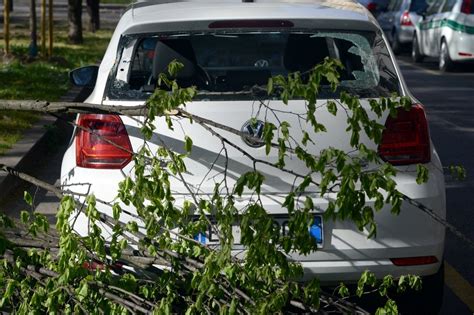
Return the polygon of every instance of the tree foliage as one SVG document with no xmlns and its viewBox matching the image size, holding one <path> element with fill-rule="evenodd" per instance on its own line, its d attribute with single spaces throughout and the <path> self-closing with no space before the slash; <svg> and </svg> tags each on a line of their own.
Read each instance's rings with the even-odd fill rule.
<svg viewBox="0 0 474 315">
<path fill-rule="evenodd" d="M 313 130 L 302 132 L 300 139 L 294 135 L 295 126 L 284 120 L 277 125 L 266 120 L 261 140 L 230 127 L 187 112 L 185 107 L 199 92 L 193 87 L 181 89 L 173 78 L 181 66 L 175 62 L 170 65 L 168 75 L 160 75 L 158 88 L 147 102 L 147 113 L 142 121 L 143 146 L 134 155 L 134 170 L 120 183 L 117 198 L 112 202 L 101 201 L 93 195 L 84 196 L 68 191 L 66 187 L 55 192 L 63 196 L 58 210 L 55 230 L 50 232 L 47 220 L 39 214 L 24 212 L 16 228 L 8 218 L 1 217 L 5 231 L 0 242 L 4 260 L 0 272 L 1 308 L 19 312 L 136 313 L 226 313 L 325 312 L 332 311 L 365 313 L 362 309 L 347 300 L 348 296 L 376 292 L 387 299 L 378 314 L 396 314 L 398 308 L 391 297 L 392 287 L 401 290 L 421 288 L 420 277 L 407 275 L 397 280 L 390 276 L 378 280 L 368 271 L 361 275 L 356 292 L 352 292 L 342 283 L 332 295 L 321 289 L 317 278 L 305 283 L 296 281 L 304 274 L 300 263 L 288 258 L 295 253 L 302 255 L 318 250 L 317 244 L 308 232 L 313 222 L 315 212 L 322 213 L 324 220 L 352 221 L 368 238 L 377 236 L 376 213 L 383 209 L 398 215 L 405 196 L 398 191 L 394 178 L 398 169 L 381 160 L 376 151 L 363 143 L 360 138 L 366 137 L 375 144 L 380 143 L 384 128 L 379 119 L 412 106 L 408 99 L 396 96 L 371 100 L 369 108 L 362 106 L 358 97 L 342 91 L 339 98 L 327 101 L 323 107 L 333 116 L 344 113 L 350 138 L 350 152 L 328 146 L 316 155 L 306 148 L 328 129 L 318 118 L 318 97 L 323 83 L 329 85 L 333 92 L 338 90 L 340 61 L 327 59 L 308 73 L 296 73 L 272 78 L 265 89 L 256 86 L 252 91 L 257 101 L 276 94 L 286 105 L 294 98 L 306 100 L 306 111 L 300 116 Z M 168 147 L 164 141 L 159 141 L 158 149 L 152 150 L 146 143 L 154 137 L 155 119 L 164 115 L 169 128 L 177 128 L 178 121 L 187 120 L 201 126 L 222 143 L 222 154 L 227 160 L 227 150 L 232 147 L 248 158 L 251 170 L 239 175 L 235 182 L 229 183 L 225 172 L 210 195 L 197 194 L 186 182 L 187 160 L 193 151 L 193 135 L 187 134 L 183 139 L 183 150 L 179 152 Z M 284 198 L 283 206 L 288 216 L 288 233 L 282 234 L 262 200 L 262 188 L 267 180 L 260 169 L 264 165 L 295 179 L 293 189 Z M 226 132 L 264 143 L 266 155 L 277 151 L 278 160 L 259 159 L 227 138 Z M 72 225 L 78 212 L 84 213 L 89 219 L 89 235 L 81 237 L 74 232 Z M 239 226 L 244 254 L 233 251 L 234 241 L 232 231 L 235 225 Z M 172 177 L 180 179 L 188 191 L 185 199 L 174 194 Z M 217 244 L 203 244 L 198 237 L 210 227 L 218 239 Z M 286 167 L 288 158 L 297 159 L 306 165 L 306 173 L 300 173 Z M 425 166 L 417 165 L 418 184 L 427 181 L 428 174 Z M 98 203 L 111 208 L 110 216 L 97 210 Z M 327 204 L 325 209 L 317 208 L 315 198 L 323 198 Z M 107 242 L 102 231 L 108 229 L 110 236 Z M 31 205 L 32 197 L 25 194 L 25 201 Z M 237 204 L 240 199 L 246 199 L 244 208 Z"/>
</svg>

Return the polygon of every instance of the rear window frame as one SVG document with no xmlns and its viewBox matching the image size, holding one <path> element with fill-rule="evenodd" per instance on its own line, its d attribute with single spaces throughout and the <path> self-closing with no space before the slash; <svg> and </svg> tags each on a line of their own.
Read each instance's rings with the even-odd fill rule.
<svg viewBox="0 0 474 315">
<path fill-rule="evenodd" d="M 112 86 L 118 71 L 119 61 L 122 60 L 122 54 L 126 45 L 135 40 L 133 48 L 132 56 L 135 56 L 136 50 L 138 49 L 140 40 L 147 37 L 156 36 L 164 37 L 172 35 L 175 36 L 185 35 L 212 34 L 245 33 L 259 32 L 260 33 L 270 33 L 275 32 L 282 33 L 286 32 L 291 33 L 295 33 L 310 34 L 332 32 L 337 33 L 344 32 L 353 33 L 372 33 L 375 35 L 372 46 L 372 52 L 376 49 L 375 45 L 382 45 L 385 50 L 383 54 L 389 62 L 388 66 L 385 64 L 386 68 L 390 68 L 392 75 L 390 79 L 395 81 L 396 89 L 388 92 L 384 95 L 376 96 L 367 96 L 369 97 L 359 96 L 362 98 L 369 98 L 388 97 L 395 94 L 403 96 L 405 91 L 402 82 L 401 76 L 387 48 L 387 44 L 384 39 L 380 30 L 364 30 L 326 29 L 301 28 L 281 29 L 273 29 L 269 28 L 252 30 L 247 28 L 243 29 L 221 29 L 220 30 L 210 29 L 199 31 L 184 31 L 184 30 L 172 32 L 152 32 L 128 34 L 122 35 L 119 41 L 116 60 L 108 76 L 104 92 L 103 100 L 122 101 L 146 101 L 152 93 L 146 93 L 136 90 L 128 90 L 129 97 L 120 97 L 112 91 Z M 339 90 L 336 94 L 325 98 L 338 98 Z M 248 99 L 243 98 L 241 99 L 229 99 L 237 101 Z M 379 62 L 381 57 L 375 58 Z M 273 99 L 269 95 L 267 99 Z M 381 70 L 379 65 L 379 72 Z"/>
</svg>

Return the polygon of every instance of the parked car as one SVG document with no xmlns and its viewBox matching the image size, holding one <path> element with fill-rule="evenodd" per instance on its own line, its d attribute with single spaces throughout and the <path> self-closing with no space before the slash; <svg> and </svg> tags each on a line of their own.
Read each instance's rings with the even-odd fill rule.
<svg viewBox="0 0 474 315">
<path fill-rule="evenodd" d="M 453 69 L 456 63 L 466 62 L 470 62 L 474 61 L 474 1 L 470 0 L 444 0 L 444 1 L 434 1 L 424 13 L 424 17 L 416 27 L 416 32 L 413 38 L 412 57 L 415 62 L 421 62 L 425 56 L 435 57 L 439 58 L 439 69 L 442 71 L 449 71 Z"/>
<path fill-rule="evenodd" d="M 391 45 L 393 52 L 396 54 L 400 53 L 404 48 L 412 43 L 416 24 L 417 24 L 421 17 L 418 13 L 426 11 L 427 5 L 426 0 L 391 0 L 386 10 L 383 11 L 376 17 L 382 29 L 385 33 Z"/>
<path fill-rule="evenodd" d="M 358 2 L 364 6 L 369 11 L 375 16 L 376 16 L 387 9 L 390 0 L 358 0 Z"/>
<path fill-rule="evenodd" d="M 143 2 L 133 5 L 123 15 L 117 26 L 97 74 L 93 67 L 78 69 L 71 75 L 84 85 L 95 83 L 95 89 L 85 102 L 106 105 L 143 105 L 156 85 L 156 79 L 172 59 L 184 64 L 184 69 L 176 78 L 182 86 L 196 85 L 201 91 L 195 101 L 186 104 L 187 111 L 238 130 L 246 130 L 251 119 L 260 125 L 270 121 L 278 126 L 281 120 L 288 121 L 291 126 L 301 126 L 314 137 L 311 127 L 295 113 L 305 114 L 305 101 L 296 99 L 290 100 L 287 106 L 277 99 L 268 100 L 279 117 L 255 111 L 255 101 L 244 93 L 228 93 L 245 90 L 254 85 L 264 85 L 271 76 L 307 71 L 328 57 L 339 59 L 344 66 L 339 91 L 348 91 L 360 97 L 360 103 L 377 122 L 387 127 L 380 146 L 364 138 L 360 140 L 368 147 L 378 151 L 382 158 L 399 168 L 400 173 L 394 178 L 401 192 L 433 209 L 440 217 L 445 217 L 445 189 L 441 162 L 429 137 L 428 125 L 423 107 L 410 93 L 382 31 L 372 14 L 355 2 L 304 1 L 281 0 L 244 3 L 237 1 L 200 1 L 174 3 Z M 378 226 L 376 239 L 367 239 L 368 231 L 360 232 L 351 221 L 322 220 L 323 209 L 314 213 L 319 233 L 315 240 L 321 249 L 304 256 L 291 257 L 301 262 L 307 279 L 318 276 L 323 284 L 332 285 L 341 281 L 355 282 L 367 268 L 380 277 L 390 274 L 396 277 L 407 274 L 422 275 L 425 291 L 416 304 L 427 309 L 438 309 L 442 300 L 443 276 L 444 227 L 410 204 L 404 202 L 399 216 L 391 215 L 388 205 L 375 215 Z M 97 114 L 78 115 L 76 131 L 62 161 L 61 183 L 76 193 L 94 193 L 98 199 L 109 201 L 116 197 L 119 182 L 133 172 L 134 164 L 130 151 L 138 152 L 144 144 L 138 120 L 125 116 Z M 188 173 L 182 175 L 190 186 L 199 186 L 200 193 L 212 193 L 216 182 L 224 177 L 221 167 L 211 167 L 221 153 L 222 142 L 197 124 L 185 119 L 179 119 L 179 128 L 169 129 L 164 117 L 157 117 L 153 136 L 147 148 L 155 152 L 162 142 L 173 150 L 182 151 L 185 133 L 193 136 L 193 149 L 186 161 Z M 318 121 L 326 126 L 328 132 L 317 134 L 318 141 L 308 145 L 308 152 L 315 155 L 330 146 L 346 151 L 352 151 L 345 113 L 341 109 L 335 117 L 320 105 L 340 95 L 324 87 L 316 104 Z M 293 178 L 275 168 L 262 168 L 266 180 L 261 193 L 261 201 L 278 223 L 284 222 L 287 213 L 282 205 L 287 192 L 292 190 Z M 371 109 L 369 99 L 389 97 L 394 93 L 410 98 L 414 106 L 394 119 L 386 112 L 380 119 Z M 228 185 L 232 186 L 238 176 L 252 169 L 250 160 L 234 147 L 229 146 L 226 151 L 228 172 L 235 174 L 227 177 Z M 227 132 L 225 137 L 259 159 L 273 161 L 278 160 L 278 150 L 272 149 L 267 156 L 261 145 Z M 191 196 L 181 180 L 170 177 L 177 203 Z M 74 228 L 81 236 L 88 233 L 88 220 L 81 212 L 75 216 Z M 417 185 L 417 163 L 423 163 L 430 171 L 428 182 Z M 296 158 L 289 158 L 286 167 L 300 173 L 308 172 L 307 167 Z M 252 195 L 244 195 L 242 200 L 236 199 L 236 208 L 245 206 Z M 314 195 L 315 208 L 324 209 L 326 201 Z M 96 203 L 99 211 L 112 215 L 110 207 L 102 203 Z M 119 220 L 126 221 L 133 219 L 123 212 Z M 107 140 L 119 143 L 120 147 L 112 146 Z M 211 242 L 210 234 L 200 240 Z M 135 212 L 131 205 L 127 210 Z"/>
</svg>

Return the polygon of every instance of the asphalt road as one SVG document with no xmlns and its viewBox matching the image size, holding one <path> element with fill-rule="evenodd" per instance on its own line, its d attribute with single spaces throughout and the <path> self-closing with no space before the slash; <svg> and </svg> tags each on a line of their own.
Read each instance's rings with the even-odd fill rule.
<svg viewBox="0 0 474 315">
<path fill-rule="evenodd" d="M 462 67 L 457 73 L 441 74 L 436 70 L 436 61 L 428 61 L 419 65 L 414 65 L 406 55 L 399 58 L 399 63 L 410 90 L 419 100 L 425 106 L 430 124 L 430 130 L 433 141 L 444 165 L 460 164 L 466 168 L 468 176 L 466 180 L 462 182 L 447 178 L 447 195 L 448 221 L 474 241 L 474 158 L 474 84 L 474 66 Z M 474 249 L 448 232 L 445 251 L 446 283 L 441 314 L 474 314 Z M 25 208 L 25 204 L 21 201 L 23 189 L 27 189 L 34 195 L 38 211 L 47 215 L 53 223 L 57 199 L 53 196 L 35 188 L 24 185 L 16 193 L 11 195 L 9 202 L 0 206 L 2 210 L 13 213 Z M 58 180 L 62 155 L 67 145 L 67 141 L 56 144 L 50 154 L 37 161 L 32 174 L 54 184 Z"/>
<path fill-rule="evenodd" d="M 430 126 L 431 137 L 444 166 L 459 164 L 465 167 L 468 175 L 466 181 L 458 181 L 447 177 L 447 220 L 474 241 L 474 103 L 474 65 L 462 65 L 455 73 L 441 74 L 437 69 L 436 60 L 428 60 L 420 64 L 413 64 L 408 56 L 401 56 L 398 61 L 403 74 L 409 88 L 414 95 L 425 106 Z M 445 279 L 446 285 L 442 314 L 474 314 L 474 308 L 474 249 L 448 232 L 446 236 L 445 261 L 453 268 L 447 271 Z"/>
</svg>

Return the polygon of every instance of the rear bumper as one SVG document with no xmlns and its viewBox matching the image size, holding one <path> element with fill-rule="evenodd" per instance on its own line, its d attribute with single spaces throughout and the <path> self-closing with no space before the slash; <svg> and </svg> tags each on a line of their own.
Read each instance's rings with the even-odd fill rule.
<svg viewBox="0 0 474 315">
<path fill-rule="evenodd" d="M 415 30 L 415 27 L 413 26 L 401 26 L 399 30 L 398 37 L 398 41 L 402 44 L 410 44 L 412 43 Z"/>
<path fill-rule="evenodd" d="M 301 262 L 305 272 L 303 280 L 308 280 L 317 276 L 324 284 L 330 285 L 342 281 L 357 281 L 363 271 L 370 270 L 380 277 L 390 274 L 396 277 L 405 274 L 428 276 L 437 272 L 443 257 L 445 233 L 445 228 L 420 210 L 404 202 L 400 215 L 391 215 L 389 205 L 376 214 L 377 234 L 375 238 L 367 239 L 368 231 L 360 232 L 353 223 L 346 221 L 331 221 L 327 220 L 323 222 L 324 243 L 322 248 L 306 256 L 292 255 L 292 259 Z M 444 177 L 436 154 L 433 150 L 433 163 L 427 164 L 429 171 L 429 181 L 421 186 L 416 183 L 416 166 L 403 167 L 396 178 L 399 190 L 403 193 L 432 209 L 444 219 L 446 214 Z M 118 184 L 131 169 L 131 165 L 127 166 L 127 170 L 95 170 L 80 168 L 71 165 L 63 164 L 61 183 L 67 185 L 88 182 L 90 178 L 94 178 L 92 185 L 69 186 L 68 189 L 83 193 L 90 192 L 95 194 L 97 198 L 107 201 L 113 200 L 116 196 Z M 285 214 L 283 206 L 286 194 L 268 194 L 261 197 L 262 203 L 270 214 Z M 421 256 L 434 256 L 439 260 L 436 264 L 398 267 L 391 262 L 389 258 L 418 257 Z M 81 213 L 75 222 L 74 229 L 83 236 L 88 233 L 88 219 Z M 313 202 L 322 213 L 327 205 L 327 200 L 315 197 Z M 236 197 L 236 208 L 247 205 L 250 197 L 244 195 L 240 198 Z M 97 203 L 98 210 L 112 216 L 112 208 Z M 126 222 L 134 219 L 122 213 L 120 220 Z M 73 153 L 70 149 L 64 158 L 71 160 Z M 128 208 L 132 212 L 136 211 L 132 208 Z"/>
<path fill-rule="evenodd" d="M 303 281 L 308 281 L 316 277 L 321 281 L 321 284 L 329 286 L 337 285 L 341 282 L 354 283 L 360 278 L 361 273 L 368 270 L 374 273 L 377 279 L 380 279 L 387 275 L 391 275 L 396 278 L 405 275 L 411 274 L 421 276 L 430 276 L 438 272 L 442 262 L 440 261 L 434 264 L 402 267 L 396 266 L 388 259 L 383 259 L 379 260 L 361 260 L 339 261 L 321 261 L 303 262 L 304 274 Z"/>
<path fill-rule="evenodd" d="M 474 35 L 460 32 L 454 33 L 448 43 L 450 57 L 453 61 L 460 62 L 474 62 Z"/>
</svg>

